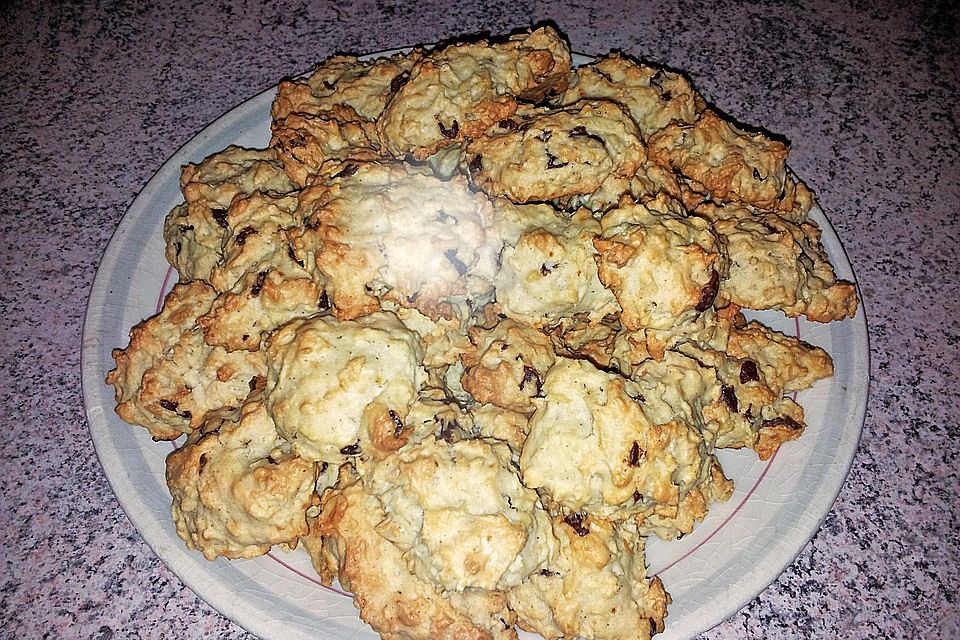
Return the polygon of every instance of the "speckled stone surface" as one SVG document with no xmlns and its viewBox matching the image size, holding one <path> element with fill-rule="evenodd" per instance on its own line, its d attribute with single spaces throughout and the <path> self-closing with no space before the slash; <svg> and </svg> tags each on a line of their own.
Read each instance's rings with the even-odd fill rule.
<svg viewBox="0 0 960 640">
<path fill-rule="evenodd" d="M 550 18 L 569 36 L 575 49 L 594 54 L 616 48 L 688 71 L 704 94 L 737 119 L 781 133 L 793 142 L 791 164 L 814 188 L 843 241 L 862 287 L 870 327 L 872 390 L 862 442 L 847 483 L 825 523 L 794 564 L 746 608 L 703 636 L 707 638 L 959 638 L 960 440 L 960 263 L 956 256 L 960 232 L 960 106 L 958 12 L 950 3 L 863 2 L 852 8 L 831 0 L 799 9 L 788 3 L 638 3 L 613 0 L 520 4 L 463 0 L 450 4 L 377 0 L 322 5 L 284 0 L 264 9 L 254 1 L 196 3 L 168 0 L 138 3 L 4 3 L 0 11 L 0 389 L 0 638 L 242 638 L 250 636 L 187 590 L 146 546 L 119 507 L 94 455 L 83 410 L 79 366 L 83 309 L 104 245 L 136 193 L 165 159 L 202 127 L 245 98 L 337 51 L 370 52 L 477 31 L 501 32 Z"/>
</svg>

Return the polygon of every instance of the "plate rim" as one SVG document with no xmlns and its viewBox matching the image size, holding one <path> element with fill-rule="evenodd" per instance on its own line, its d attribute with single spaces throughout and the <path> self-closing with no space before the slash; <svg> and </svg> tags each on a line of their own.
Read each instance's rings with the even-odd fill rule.
<svg viewBox="0 0 960 640">
<path fill-rule="evenodd" d="M 131 200 L 101 254 L 84 310 L 81 344 L 81 387 L 87 424 L 101 470 L 126 517 L 150 549 L 172 573 L 200 599 L 245 630 L 260 637 L 268 637 L 274 630 L 255 611 L 234 607 L 225 595 L 205 593 L 200 576 L 191 571 L 184 571 L 177 561 L 163 552 L 161 535 L 145 528 L 135 516 L 139 510 L 135 498 L 121 487 L 122 474 L 109 471 L 104 463 L 104 449 L 110 436 L 109 429 L 99 430 L 96 425 L 105 408 L 95 403 L 92 388 L 106 385 L 99 372 L 98 351 L 102 346 L 93 329 L 99 305 L 107 300 L 110 273 L 104 266 L 119 255 L 118 247 L 135 231 L 136 224 L 130 212 L 157 191 L 163 176 L 172 170 L 179 172 L 180 160 L 202 146 L 212 135 L 213 128 L 221 128 L 240 118 L 242 112 L 252 108 L 256 102 L 274 94 L 278 87 L 277 83 L 237 103 L 209 122 L 172 152 Z M 689 638 L 706 632 L 739 612 L 779 578 L 803 552 L 831 512 L 849 476 L 862 438 L 871 387 L 870 365 L 871 359 L 868 316 L 861 290 L 846 249 L 818 200 L 815 204 L 826 222 L 820 229 L 840 250 L 839 254 L 830 256 L 836 271 L 848 273 L 856 289 L 859 309 L 856 316 L 845 320 L 853 323 L 851 335 L 855 343 L 851 352 L 865 378 L 862 392 L 851 405 L 857 432 L 848 445 L 842 470 L 824 491 L 814 494 L 808 506 L 816 505 L 821 513 L 806 526 L 794 529 L 795 550 L 782 556 L 774 571 L 761 571 L 747 576 L 742 585 L 747 596 L 737 599 L 737 605 L 702 617 Z M 358 57 L 365 59 L 390 55 L 412 49 L 403 47 L 364 54 Z M 596 57 L 582 52 L 573 52 L 575 67 Z M 340 637 L 322 628 L 315 628 L 311 632 L 331 639 Z M 312 68 L 294 77 L 309 74 Z M 671 631 L 668 614 L 667 632 Z"/>
</svg>

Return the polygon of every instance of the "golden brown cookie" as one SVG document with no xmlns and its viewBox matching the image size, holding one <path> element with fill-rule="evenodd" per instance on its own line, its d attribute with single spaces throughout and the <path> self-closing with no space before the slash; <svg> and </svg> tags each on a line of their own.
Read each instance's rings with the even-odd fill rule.
<svg viewBox="0 0 960 640">
<path fill-rule="evenodd" d="M 268 341 L 266 350 L 268 370 L 265 393 L 265 403 L 281 434 L 302 458 L 336 464 L 359 455 L 377 455 L 400 448 L 409 436 L 403 421 L 426 377 L 422 367 L 422 353 L 416 336 L 393 314 L 380 312 L 352 321 L 339 321 L 332 316 L 316 316 L 291 321 L 275 332 Z"/>
<path fill-rule="evenodd" d="M 197 322 L 198 318 L 209 311 L 217 293 L 202 280 L 176 285 L 166 298 L 160 313 L 131 328 L 129 346 L 112 351 L 117 366 L 107 375 L 106 382 L 115 387 L 116 411 L 126 422 L 146 427 L 155 440 L 172 440 L 197 428 L 211 412 L 228 407 L 236 408 L 263 379 L 267 369 L 263 352 L 236 351 L 232 353 L 206 343 Z"/>
<path fill-rule="evenodd" d="M 639 127 L 644 140 L 671 124 L 692 124 L 705 107 L 705 102 L 682 75 L 657 67 L 638 62 L 622 54 L 612 53 L 597 58 L 593 62 L 579 67 L 575 70 L 568 89 L 560 98 L 560 104 L 570 104 L 585 99 L 605 99 L 614 101 L 624 106 Z"/>
<path fill-rule="evenodd" d="M 254 150 L 231 146 L 220 152 L 213 154 L 198 164 L 188 164 L 183 168 L 180 181 L 185 203 L 173 209 L 165 221 L 164 232 L 167 259 L 178 271 L 182 282 L 196 279 L 209 280 L 212 269 L 222 260 L 222 245 L 231 228 L 226 213 L 236 196 L 248 196 L 257 192 L 275 194 L 288 193 L 295 188 L 283 171 L 283 167 L 273 150 Z"/>
<path fill-rule="evenodd" d="M 166 481 L 173 497 L 172 511 L 178 534 L 191 549 L 199 549 L 209 561 L 219 556 L 228 558 L 249 558 L 265 554 L 275 543 L 295 548 L 299 539 L 308 533 L 306 513 L 316 497 L 315 484 L 318 474 L 318 465 L 296 457 L 286 442 L 280 438 L 262 402 L 255 400 L 245 404 L 239 411 L 212 417 L 179 448 L 167 457 Z"/>
<path fill-rule="evenodd" d="M 549 640 L 578 637 L 588 640 L 620 640 L 627 638 L 646 640 L 663 629 L 668 605 L 672 601 L 658 578 L 649 579 L 646 574 L 643 540 L 629 522 L 617 525 L 609 521 L 579 514 L 571 514 L 553 521 L 553 528 L 560 545 L 560 551 L 555 562 L 508 593 L 509 605 L 517 614 L 520 627 L 539 634 Z"/>
<path fill-rule="evenodd" d="M 409 78 L 390 98 L 377 124 L 381 139 L 390 153 L 399 158 L 409 155 L 421 161 L 451 144 L 479 137 L 493 124 L 514 114 L 520 98 L 534 100 L 552 89 L 571 69 L 571 58 L 567 43 L 549 26 L 514 36 L 505 41 L 492 43 L 482 40 L 475 43 L 451 45 L 429 53 L 412 67 Z"/>
<path fill-rule="evenodd" d="M 572 198 L 593 194 L 603 187 L 607 201 L 615 203 L 646 160 L 646 153 L 637 127 L 620 105 L 603 99 L 577 102 L 558 109 L 523 108 L 512 118 L 502 120 L 484 135 L 468 144 L 465 153 L 467 171 L 475 185 L 490 195 L 507 197 L 514 202 L 568 201 Z"/>
<path fill-rule="evenodd" d="M 459 592 L 442 590 L 433 583 L 422 580 L 407 566 L 401 549 L 381 534 L 379 525 L 387 515 L 380 501 L 364 483 L 348 470 L 347 476 L 341 478 L 341 486 L 326 494 L 307 546 L 320 575 L 328 581 L 337 576 L 341 585 L 352 592 L 361 618 L 386 640 L 516 640 L 515 615 L 508 609 L 505 595 L 496 591 L 472 590 Z"/>
<path fill-rule="evenodd" d="M 679 203 L 662 195 L 642 205 L 625 201 L 618 207 L 605 213 L 601 221 L 602 234 L 593 242 L 598 251 L 599 277 L 602 283 L 614 293 L 623 311 L 620 317 L 621 323 L 630 330 L 650 329 L 663 330 L 695 320 L 701 314 L 714 306 L 721 281 L 727 270 L 727 261 L 724 249 L 706 220 L 686 215 Z"/>
</svg>

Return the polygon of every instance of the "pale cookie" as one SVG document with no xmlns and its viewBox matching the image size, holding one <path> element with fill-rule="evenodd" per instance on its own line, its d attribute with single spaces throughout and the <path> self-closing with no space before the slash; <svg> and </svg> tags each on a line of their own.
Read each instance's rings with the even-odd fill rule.
<svg viewBox="0 0 960 640">
<path fill-rule="evenodd" d="M 377 455 L 400 448 L 410 434 L 402 423 L 426 376 L 421 365 L 422 355 L 416 335 L 406 329 L 395 315 L 381 312 L 353 321 L 339 321 L 330 315 L 293 320 L 276 331 L 266 344 L 268 374 L 265 393 L 265 402 L 282 436 L 291 442 L 295 451 L 305 459 L 338 464 L 357 455 Z"/>
<path fill-rule="evenodd" d="M 570 104 L 585 99 L 605 99 L 614 101 L 624 106 L 638 126 L 644 140 L 673 123 L 692 124 L 705 107 L 705 102 L 682 75 L 636 61 L 620 53 L 611 53 L 579 67 L 573 73 L 569 88 L 560 98 L 560 104 Z"/>
<path fill-rule="evenodd" d="M 464 140 L 478 138 L 493 124 L 514 114 L 520 99 L 535 100 L 550 91 L 571 69 L 571 57 L 567 43 L 549 26 L 514 36 L 503 42 L 490 43 L 486 41 L 451 45 L 432 52 L 415 64 L 406 83 L 392 95 L 377 124 L 381 139 L 388 150 L 396 157 L 412 156 L 421 161 L 443 148 Z"/>
<path fill-rule="evenodd" d="M 178 271 L 182 282 L 196 279 L 209 280 L 211 271 L 222 260 L 222 246 L 224 238 L 230 231 L 226 213 L 236 196 L 248 196 L 256 192 L 281 194 L 292 191 L 296 187 L 286 176 L 274 150 L 251 150 L 232 146 L 210 156 L 198 164 L 188 164 L 183 168 L 180 181 L 185 203 L 173 209 L 166 219 L 163 232 L 167 259 Z"/>
<path fill-rule="evenodd" d="M 380 461 L 363 463 L 360 470 L 369 486 L 384 505 L 386 517 L 378 527 L 379 532 L 403 550 L 408 564 L 420 578 L 447 590 L 461 591 L 468 589 L 501 590 L 515 586 L 546 564 L 556 552 L 548 514 L 541 506 L 536 492 L 524 486 L 511 462 L 511 450 L 500 442 L 466 438 L 450 444 L 442 439 L 428 438 L 418 443 L 409 445 Z"/>
<path fill-rule="evenodd" d="M 701 482 L 710 462 L 700 433 L 685 421 L 677 420 L 656 424 L 646 415 L 636 388 L 620 376 L 600 371 L 586 361 L 559 359 L 544 378 L 544 398 L 535 401 L 538 407 L 529 424 L 529 432 L 520 457 L 520 465 L 525 485 L 540 490 L 563 509 L 606 517 L 634 514 L 655 505 L 676 508 L 682 496 Z"/>
<path fill-rule="evenodd" d="M 505 196 L 517 203 L 555 200 L 559 201 L 594 193 L 608 185 L 618 184 L 618 189 L 605 188 L 605 198 L 612 203 L 618 200 L 629 180 L 635 176 L 646 159 L 645 149 L 636 126 L 627 114 L 618 104 L 608 101 L 581 101 L 559 109 L 530 108 L 522 109 L 512 118 L 503 120 L 484 136 L 469 143 L 466 148 L 466 167 L 474 185 L 492 196 Z"/>
<path fill-rule="evenodd" d="M 599 279 L 613 293 L 623 310 L 619 321 L 630 330 L 650 329 L 663 330 L 694 320 L 703 312 L 713 307 L 722 277 L 726 271 L 726 257 L 722 246 L 708 223 L 700 218 L 686 216 L 679 204 L 664 195 L 645 204 L 623 202 L 618 208 L 608 211 L 601 220 L 602 235 L 593 242 L 598 251 Z"/>
<path fill-rule="evenodd" d="M 462 177 L 443 182 L 425 170 L 398 163 L 349 165 L 337 175 L 313 184 L 301 197 L 300 213 L 321 238 L 324 250 L 316 254 L 316 266 L 324 276 L 335 316 L 349 320 L 378 310 L 381 298 L 401 306 L 415 308 L 431 318 L 453 318 L 456 306 L 478 308 L 491 296 L 497 246 L 489 241 L 485 230 L 492 224 L 493 210 L 485 195 L 472 193 Z"/>
<path fill-rule="evenodd" d="M 679 539 L 692 532 L 697 525 L 704 520 L 712 503 L 729 501 L 734 489 L 734 483 L 727 478 L 715 457 L 711 457 L 712 461 L 705 476 L 696 487 L 685 494 L 676 509 L 654 506 L 644 513 L 637 516 L 637 527 L 640 534 L 646 536 L 653 534 L 665 540 Z"/>
<path fill-rule="evenodd" d="M 580 638 L 587 640 L 621 640 L 625 638 L 644 640 L 663 630 L 667 607 L 671 601 L 659 578 L 648 579 L 646 571 L 643 539 L 629 523 L 617 525 L 609 521 L 572 513 L 565 520 L 558 518 L 553 522 L 555 534 L 561 545 L 557 560 L 508 593 L 509 606 L 517 613 L 519 627 L 539 634 L 548 640 Z"/>
<path fill-rule="evenodd" d="M 352 592 L 361 617 L 385 640 L 516 640 L 515 615 L 508 609 L 504 594 L 496 591 L 446 591 L 418 577 L 406 564 L 402 550 L 380 533 L 380 524 L 387 515 L 376 495 L 349 470 L 341 478 L 341 488 L 335 488 L 324 496 L 319 515 L 305 544 L 317 570 L 328 584 L 337 576 L 341 585 Z"/>
<path fill-rule="evenodd" d="M 564 318 L 583 313 L 592 321 L 599 321 L 605 316 L 618 313 L 620 309 L 614 296 L 601 282 L 598 276 L 596 257 L 598 253 L 593 242 L 600 231 L 600 225 L 587 210 L 580 210 L 567 219 L 555 213 L 546 216 L 538 205 L 526 221 L 522 216 L 505 224 L 506 229 L 502 233 L 504 244 L 500 257 L 501 268 L 494 278 L 497 302 L 504 315 L 533 326 L 552 324 Z M 528 208 L 519 207 L 522 213 Z M 504 210 L 510 207 L 499 205 Z"/>
<path fill-rule="evenodd" d="M 803 410 L 793 400 L 784 397 L 780 389 L 772 389 L 761 375 L 744 377 L 744 372 L 753 373 L 750 365 L 718 351 L 702 349 L 690 343 L 678 347 L 679 352 L 668 351 L 660 362 L 648 360 L 635 369 L 631 377 L 643 397 L 643 406 L 652 419 L 659 421 L 675 419 L 697 426 L 711 448 L 753 448 L 763 460 L 769 458 L 782 442 L 799 437 L 804 427 Z"/>
<path fill-rule="evenodd" d="M 209 311 L 217 292 L 201 280 L 176 285 L 166 298 L 160 313 L 131 328 L 129 346 L 112 351 L 117 366 L 107 375 L 106 382 L 115 387 L 116 411 L 126 422 L 146 427 L 155 440 L 172 440 L 197 428 L 210 413 L 226 407 L 236 408 L 263 379 L 266 369 L 264 354 L 245 351 L 230 352 L 206 344 L 197 322 L 198 317 Z"/>
<path fill-rule="evenodd" d="M 735 322 L 743 321 L 738 309 L 734 304 L 717 310 L 709 309 L 702 313 L 695 321 L 665 330 L 655 330 L 649 329 L 634 331 L 624 328 L 618 318 L 610 316 L 599 323 L 576 321 L 564 325 L 550 328 L 549 334 L 557 352 L 569 357 L 584 358 L 591 361 L 599 368 L 618 372 L 626 377 L 630 377 L 637 367 L 648 359 L 661 360 L 667 350 L 691 342 L 705 348 L 721 350 L 726 348 L 729 333 Z"/>
<path fill-rule="evenodd" d="M 221 556 L 228 558 L 249 558 L 266 554 L 275 543 L 295 548 L 299 539 L 308 533 L 306 513 L 316 495 L 317 465 L 294 456 L 286 442 L 279 437 L 272 421 L 261 401 L 252 401 L 243 406 L 238 414 L 212 418 L 181 447 L 169 455 L 166 462 L 166 481 L 173 498 L 172 511 L 178 534 L 191 549 L 199 549 L 209 561 Z"/>
<path fill-rule="evenodd" d="M 545 374 L 555 361 L 555 355 L 550 339 L 540 331 L 506 318 L 490 329 L 475 326 L 469 332 L 472 349 L 462 356 L 466 370 L 461 379 L 463 387 L 479 403 L 489 403 L 512 411 L 529 414 L 536 410 L 532 398 L 542 397 L 542 387 Z"/>
</svg>

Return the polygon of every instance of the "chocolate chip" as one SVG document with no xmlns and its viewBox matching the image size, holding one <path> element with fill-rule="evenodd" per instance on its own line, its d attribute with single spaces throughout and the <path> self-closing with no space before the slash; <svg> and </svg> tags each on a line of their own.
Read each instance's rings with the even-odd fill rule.
<svg viewBox="0 0 960 640">
<path fill-rule="evenodd" d="M 228 209 L 218 208 L 211 209 L 211 214 L 214 220 L 217 224 L 223 228 L 228 228 L 227 215 L 228 211 L 226 210 Z"/>
<path fill-rule="evenodd" d="M 349 163 L 344 166 L 344 168 L 333 176 L 333 178 L 348 178 L 356 174 L 359 169 L 359 165 L 355 163 Z"/>
<path fill-rule="evenodd" d="M 258 389 L 264 388 L 265 382 L 265 378 L 259 375 L 255 375 L 250 379 L 249 384 L 249 390 L 252 392 Z"/>
<path fill-rule="evenodd" d="M 466 265 L 461 261 L 457 255 L 456 249 L 449 249 L 444 252 L 444 255 L 447 259 L 454 267 L 460 276 L 464 275 L 466 273 L 467 269 Z"/>
<path fill-rule="evenodd" d="M 702 290 L 701 298 L 694 310 L 699 312 L 703 312 L 712 306 L 715 300 L 719 290 L 720 277 L 718 272 L 714 270 L 707 285 Z"/>
<path fill-rule="evenodd" d="M 511 119 L 507 118 L 501 120 L 497 123 L 500 128 L 511 130 L 517 130 L 518 126 L 517 122 Z"/>
<path fill-rule="evenodd" d="M 639 466 L 639 462 L 642 456 L 645 456 L 645 452 L 639 446 L 638 442 L 634 441 L 630 449 L 628 456 L 628 464 L 633 467 Z"/>
<path fill-rule="evenodd" d="M 540 271 L 541 275 L 546 276 L 548 275 L 552 272 L 555 267 L 550 267 L 545 263 L 544 262 L 541 266 Z"/>
<path fill-rule="evenodd" d="M 520 390 L 523 390 L 526 383 L 533 380 L 535 381 L 536 389 L 536 395 L 541 396 L 543 382 L 538 372 L 530 366 L 524 365 L 523 370 L 523 377 L 519 385 Z"/>
<path fill-rule="evenodd" d="M 608 82 L 615 83 L 614 79 L 609 74 L 597 67 L 591 67 L 591 70 L 598 74 Z"/>
<path fill-rule="evenodd" d="M 202 473 L 208 461 L 208 454 L 205 452 L 200 455 L 198 461 L 198 474 Z"/>
<path fill-rule="evenodd" d="M 193 230 L 195 229 L 194 225 L 179 225 L 179 230 L 181 233 L 185 233 L 188 231 Z"/>
<path fill-rule="evenodd" d="M 736 396 L 734 388 L 730 386 L 723 385 L 721 389 L 721 397 L 731 412 L 736 413 L 738 410 L 738 400 Z"/>
<path fill-rule="evenodd" d="M 575 127 L 571 130 L 569 135 L 572 137 L 585 137 L 589 139 L 593 140 L 603 145 L 605 144 L 604 139 L 598 135 L 590 133 L 586 130 L 585 126 L 580 125 Z"/>
<path fill-rule="evenodd" d="M 468 164 L 468 168 L 472 174 L 477 174 L 481 172 L 483 167 L 482 158 L 482 154 L 475 154 Z"/>
<path fill-rule="evenodd" d="M 639 491 L 634 491 L 633 496 L 634 501 L 637 502 L 641 501 L 643 497 L 642 494 L 641 495 Z"/>
<path fill-rule="evenodd" d="M 178 409 L 178 403 L 167 399 L 161 399 L 159 402 L 160 407 L 167 410 L 176 412 Z"/>
<path fill-rule="evenodd" d="M 398 414 L 393 409 L 388 410 L 388 414 L 395 426 L 394 434 L 397 438 L 402 431 L 404 427 L 404 425 Z"/>
<path fill-rule="evenodd" d="M 240 246 L 244 246 L 247 239 L 250 235 L 253 235 L 258 233 L 254 227 L 250 226 L 246 226 L 237 234 L 236 239 L 236 244 Z"/>
<path fill-rule="evenodd" d="M 339 450 L 342 455 L 352 456 L 359 455 L 360 451 L 361 451 L 359 443 L 348 445 L 343 447 Z"/>
<path fill-rule="evenodd" d="M 439 434 L 442 439 L 448 443 L 453 443 L 454 439 L 454 429 L 460 427 L 458 421 L 454 420 L 448 422 L 444 420 L 441 424 L 441 428 Z"/>
<path fill-rule="evenodd" d="M 323 291 L 318 301 L 318 308 L 323 311 L 329 310 L 331 305 L 330 304 L 328 295 L 326 291 Z"/>
<path fill-rule="evenodd" d="M 564 518 L 564 522 L 570 526 L 576 532 L 578 536 L 583 537 L 587 535 L 590 531 L 583 525 L 584 514 L 574 512 Z"/>
<path fill-rule="evenodd" d="M 552 153 L 547 152 L 547 160 L 546 169 L 554 169 L 563 167 L 568 165 L 570 163 L 564 162 L 558 162 L 556 157 Z"/>
<path fill-rule="evenodd" d="M 396 93 L 406 84 L 410 77 L 410 71 L 404 71 L 392 79 L 390 86 L 391 93 Z"/>
<path fill-rule="evenodd" d="M 455 139 L 458 135 L 459 131 L 459 123 L 454 119 L 450 127 L 446 128 L 443 123 L 438 121 L 438 125 L 441 133 L 444 137 L 451 139 Z"/>
<path fill-rule="evenodd" d="M 304 268 L 305 264 L 303 260 L 298 258 L 296 254 L 293 246 L 288 244 L 288 257 L 302 268 Z"/>
<path fill-rule="evenodd" d="M 742 385 L 753 381 L 760 381 L 759 373 L 757 365 L 753 360 L 746 360 L 741 364 L 740 373 L 740 381 Z"/>
<path fill-rule="evenodd" d="M 788 416 L 780 416 L 763 421 L 761 427 L 763 428 L 786 427 L 795 430 L 801 430 L 802 426 L 797 422 Z"/>
<path fill-rule="evenodd" d="M 266 276 L 268 275 L 268 270 L 259 272 L 254 284 L 251 289 L 250 293 L 251 297 L 258 297 L 264 285 Z"/>
</svg>

